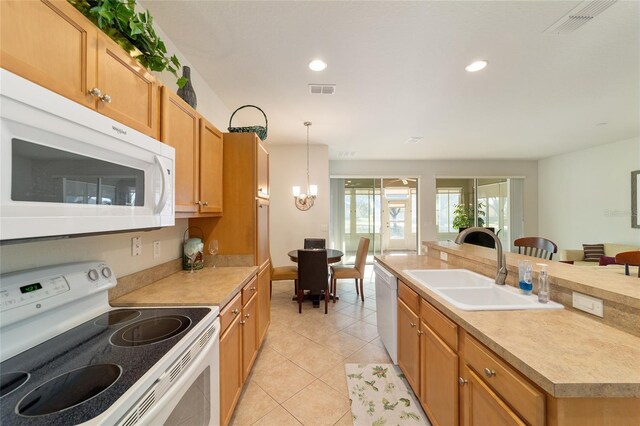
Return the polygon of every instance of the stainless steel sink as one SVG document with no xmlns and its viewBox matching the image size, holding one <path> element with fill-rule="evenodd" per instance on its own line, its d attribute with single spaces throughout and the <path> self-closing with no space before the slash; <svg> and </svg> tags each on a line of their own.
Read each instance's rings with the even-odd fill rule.
<svg viewBox="0 0 640 426">
<path fill-rule="evenodd" d="M 555 309 L 563 309 L 563 305 L 550 301 L 546 304 L 538 302 L 537 296 L 521 294 L 519 290 L 510 286 L 501 286 L 495 285 L 493 280 L 482 275 L 463 269 L 453 270 L 408 270 L 402 271 L 417 283 L 434 292 L 459 309 L 470 311 L 487 310 L 523 310 L 540 309 L 544 310 Z"/>
</svg>

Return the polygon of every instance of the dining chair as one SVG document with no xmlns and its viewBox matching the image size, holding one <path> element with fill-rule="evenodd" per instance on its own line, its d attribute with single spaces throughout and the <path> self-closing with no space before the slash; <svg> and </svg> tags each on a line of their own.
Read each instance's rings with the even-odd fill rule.
<svg viewBox="0 0 640 426">
<path fill-rule="evenodd" d="M 327 253 L 325 249 L 306 249 L 302 250 L 298 250 L 298 275 L 297 298 L 300 314 L 302 309 L 302 303 L 305 290 L 309 290 L 313 294 L 320 294 L 324 290 L 325 306 L 325 315 L 328 311 L 329 289 L 329 279 L 327 265 Z"/>
<path fill-rule="evenodd" d="M 362 301 L 364 302 L 364 292 L 363 283 L 366 259 L 370 242 L 369 238 L 361 237 L 359 243 L 354 266 L 331 266 L 331 291 L 333 295 L 333 301 L 335 304 L 336 287 L 338 279 L 355 279 L 356 293 L 361 296 Z"/>
<path fill-rule="evenodd" d="M 625 275 L 630 275 L 629 266 L 638 266 L 638 276 L 640 279 L 640 250 L 638 251 L 633 251 L 623 252 L 616 254 L 615 259 L 616 263 L 625 265 Z"/>
<path fill-rule="evenodd" d="M 491 236 L 486 234 L 482 232 L 472 232 L 465 237 L 464 243 L 495 249 L 495 241 Z M 467 227 L 459 227 L 459 233 L 467 229 Z M 487 227 L 485 228 L 495 233 L 495 228 L 491 227 Z"/>
<path fill-rule="evenodd" d="M 520 254 L 551 260 L 554 253 L 557 253 L 557 245 L 552 241 L 542 237 L 522 237 L 514 240 L 514 246 L 518 248 L 518 254 Z"/>
<path fill-rule="evenodd" d="M 304 249 L 325 249 L 326 247 L 326 241 L 325 239 L 315 238 L 305 238 L 304 241 Z"/>
<path fill-rule="evenodd" d="M 298 268 L 295 266 L 288 266 L 274 267 L 273 263 L 270 258 L 270 298 L 272 297 L 273 281 L 281 281 L 294 280 L 294 291 L 297 295 L 298 279 Z"/>
</svg>

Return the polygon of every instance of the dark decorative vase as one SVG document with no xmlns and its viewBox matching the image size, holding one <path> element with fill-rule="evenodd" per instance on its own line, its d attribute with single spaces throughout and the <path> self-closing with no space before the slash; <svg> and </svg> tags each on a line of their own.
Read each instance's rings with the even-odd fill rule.
<svg viewBox="0 0 640 426">
<path fill-rule="evenodd" d="M 181 88 L 177 90 L 177 95 L 193 108 L 196 109 L 197 107 L 197 101 L 196 94 L 193 87 L 191 82 L 190 71 L 190 67 L 186 66 L 183 66 L 183 77 L 188 79 L 187 83 Z"/>
</svg>

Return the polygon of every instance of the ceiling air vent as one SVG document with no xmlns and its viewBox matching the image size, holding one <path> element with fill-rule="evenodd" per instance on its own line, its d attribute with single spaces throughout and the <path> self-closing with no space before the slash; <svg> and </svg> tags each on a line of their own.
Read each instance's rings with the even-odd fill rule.
<svg viewBox="0 0 640 426">
<path fill-rule="evenodd" d="M 334 94 L 336 89 L 336 85 L 334 84 L 310 84 L 308 85 L 309 89 L 309 93 L 311 94 L 332 95 Z"/>
<path fill-rule="evenodd" d="M 594 0 L 592 1 L 583 1 L 576 7 L 549 27 L 543 32 L 557 34 L 567 34 L 575 31 L 593 19 L 615 3 L 618 0 Z"/>
</svg>

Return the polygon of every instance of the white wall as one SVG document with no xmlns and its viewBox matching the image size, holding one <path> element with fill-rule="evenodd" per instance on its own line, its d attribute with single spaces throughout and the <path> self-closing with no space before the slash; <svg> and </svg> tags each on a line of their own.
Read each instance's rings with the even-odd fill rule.
<svg viewBox="0 0 640 426">
<path fill-rule="evenodd" d="M 292 186 L 300 186 L 304 193 L 306 186 L 306 145 L 270 145 L 270 237 L 271 255 L 275 266 L 282 266 L 292 264 L 287 255 L 288 251 L 303 247 L 303 241 L 305 237 L 328 238 L 329 210 L 329 172 L 328 149 L 327 145 L 310 145 L 310 183 L 318 185 L 318 196 L 313 207 L 307 211 L 300 211 L 295 207 L 292 192 Z"/>
<path fill-rule="evenodd" d="M 436 177 L 524 177 L 524 207 L 525 235 L 538 235 L 538 212 L 537 208 L 538 188 L 538 178 L 537 161 L 505 160 L 435 160 L 413 161 L 369 161 L 347 160 L 333 160 L 329 164 L 330 175 L 359 176 L 417 176 L 421 178 L 419 190 L 420 198 L 419 214 L 421 227 L 421 241 L 436 240 L 435 206 L 436 192 Z"/>
<path fill-rule="evenodd" d="M 146 269 L 166 262 L 181 257 L 183 234 L 189 222 L 185 219 L 176 221 L 176 226 L 153 231 L 65 239 L 63 240 L 41 241 L 0 246 L 0 273 L 60 263 L 88 260 L 104 260 L 110 263 L 117 277 Z M 230 111 L 222 102 L 213 89 L 206 84 L 200 74 L 192 67 L 191 71 L 192 83 L 196 92 L 198 103 L 197 110 L 222 131 L 226 131 Z M 163 40 L 170 54 L 176 54 L 183 65 L 190 65 L 158 25 L 154 24 L 157 33 Z M 142 236 L 143 251 L 141 256 L 131 257 L 131 240 L 132 236 Z M 166 72 L 161 74 L 155 73 L 165 85 L 177 91 L 176 78 L 170 73 Z M 161 256 L 156 260 L 152 256 L 153 251 L 152 246 L 153 241 L 161 241 Z M 143 2 L 145 7 L 151 6 L 150 2 Z M 153 14 L 152 6 L 149 11 Z"/>
<path fill-rule="evenodd" d="M 538 170 L 540 194 L 539 205 L 540 233 L 557 243 L 560 249 L 581 248 L 583 243 L 603 243 L 640 244 L 640 229 L 631 227 L 631 171 L 640 170 L 640 138 L 635 138 L 572 152 L 540 160 Z"/>
</svg>

